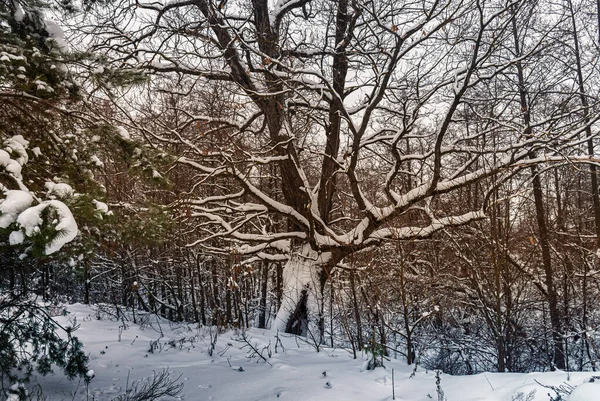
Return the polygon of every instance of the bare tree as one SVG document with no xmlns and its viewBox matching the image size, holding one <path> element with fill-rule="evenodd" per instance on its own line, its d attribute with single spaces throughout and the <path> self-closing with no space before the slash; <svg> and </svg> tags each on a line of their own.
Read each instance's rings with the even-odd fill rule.
<svg viewBox="0 0 600 401">
<path fill-rule="evenodd" d="M 178 150 L 177 163 L 195 172 L 185 201 L 196 224 L 197 239 L 188 243 L 214 253 L 234 254 L 240 263 L 253 263 L 257 260 L 284 261 L 284 300 L 274 323 L 284 331 L 323 336 L 323 288 L 333 269 L 350 255 L 390 240 L 425 239 L 439 230 L 485 218 L 494 187 L 523 170 L 547 162 L 589 162 L 592 156 L 579 152 L 582 134 L 598 120 L 597 99 L 588 95 L 585 116 L 572 112 L 573 90 L 557 93 L 535 120 L 524 120 L 514 81 L 505 79 L 520 65 L 549 50 L 555 25 L 542 23 L 523 48 L 514 53 L 513 22 L 529 11 L 524 0 L 397 1 L 379 0 L 278 0 L 273 6 L 266 0 L 241 1 L 181 0 L 165 3 L 120 1 L 115 8 L 97 8 L 92 19 L 79 21 L 77 32 L 89 33 L 93 51 L 106 53 L 103 69 L 144 69 L 152 78 L 151 89 L 189 97 L 215 84 L 230 104 L 218 117 L 175 104 L 168 106 L 181 117 L 175 122 L 162 120 L 160 114 L 140 119 L 151 112 L 139 106 L 140 93 L 112 98 L 122 111 L 115 118 L 159 149 L 169 145 Z M 447 206 L 453 192 L 476 187 L 482 203 Z M 483 123 L 477 129 L 458 111 L 470 108 Z M 529 96 L 544 96 L 548 88 L 531 88 Z M 483 107 L 492 88 L 496 107 Z M 476 185 L 494 174 L 495 185 Z M 163 78 L 180 83 L 166 88 Z"/>
</svg>

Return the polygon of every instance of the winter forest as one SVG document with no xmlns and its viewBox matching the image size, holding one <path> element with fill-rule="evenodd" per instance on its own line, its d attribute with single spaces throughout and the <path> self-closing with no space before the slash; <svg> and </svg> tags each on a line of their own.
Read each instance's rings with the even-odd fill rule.
<svg viewBox="0 0 600 401">
<path fill-rule="evenodd" d="M 0 0 L 0 400 L 283 400 L 598 401 L 600 394 L 600 305 L 600 0 Z"/>
</svg>

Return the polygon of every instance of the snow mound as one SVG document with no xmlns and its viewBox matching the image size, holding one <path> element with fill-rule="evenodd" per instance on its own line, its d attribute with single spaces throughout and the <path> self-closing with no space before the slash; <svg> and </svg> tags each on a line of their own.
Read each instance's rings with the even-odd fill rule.
<svg viewBox="0 0 600 401">
<path fill-rule="evenodd" d="M 575 388 L 568 398 L 568 401 L 597 401 L 600 397 L 600 383 L 596 381 L 596 382 L 585 383 Z"/>
<path fill-rule="evenodd" d="M 104 305 L 97 310 L 82 304 L 68 305 L 69 314 L 54 317 L 60 324 L 67 325 L 75 319 L 81 327 L 76 333 L 90 357 L 90 375 L 94 376 L 87 388 L 64 380 L 64 376 L 56 374 L 36 378 L 50 400 L 85 400 L 89 391 L 97 400 L 110 400 L 123 393 L 127 383 L 146 381 L 163 368 L 185 385 L 180 400 L 257 401 L 275 400 L 298 401 L 372 401 L 391 400 L 394 386 L 396 400 L 411 401 L 429 401 L 438 399 L 437 386 L 441 386 L 448 401 L 505 401 L 514 400 L 549 401 L 547 386 L 571 385 L 575 388 L 570 396 L 562 396 L 564 401 L 595 401 L 599 399 L 600 383 L 589 383 L 592 372 L 496 373 L 485 373 L 467 376 L 438 375 L 419 366 L 406 366 L 401 355 L 391 354 L 386 367 L 368 371 L 360 371 L 361 364 L 370 358 L 368 354 L 359 353 L 356 359 L 345 349 L 322 346 L 319 352 L 305 339 L 272 330 L 250 328 L 244 330 L 243 337 L 239 330 L 217 334 L 213 327 L 201 327 L 193 323 L 171 323 L 159 316 L 137 311 L 138 324 L 133 323 L 131 309 L 125 312 L 129 318 L 127 325 L 103 312 L 109 305 Z M 250 351 L 244 336 L 268 362 Z"/>
</svg>

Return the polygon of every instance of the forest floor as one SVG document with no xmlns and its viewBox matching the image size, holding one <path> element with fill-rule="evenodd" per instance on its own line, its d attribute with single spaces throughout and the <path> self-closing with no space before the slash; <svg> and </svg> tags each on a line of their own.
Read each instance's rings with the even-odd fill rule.
<svg viewBox="0 0 600 401">
<path fill-rule="evenodd" d="M 550 401 L 549 392 L 556 401 L 600 401 L 600 380 L 589 382 L 594 373 L 570 373 L 562 372 L 522 374 L 510 373 L 488 373 L 469 376 L 440 375 L 440 385 L 443 395 L 437 389 L 435 372 L 408 366 L 400 360 L 385 361 L 386 367 L 369 371 L 365 370 L 367 355 L 354 359 L 348 350 L 324 348 L 319 352 L 309 343 L 293 336 L 279 335 L 280 343 L 275 332 L 255 329 L 247 330 L 245 335 L 251 345 L 263 354 L 267 362 L 255 354 L 239 333 L 231 332 L 219 334 L 211 356 L 211 332 L 207 329 L 199 329 L 192 325 L 171 324 L 152 315 L 138 316 L 136 325 L 131 320 L 124 324 L 93 308 L 80 304 L 68 305 L 68 315 L 55 318 L 63 325 L 80 325 L 75 334 L 79 337 L 90 357 L 90 367 L 95 375 L 88 387 L 81 381 L 70 381 L 59 373 L 34 378 L 30 386 L 41 384 L 47 401 L 68 400 L 111 400 L 125 393 L 134 383 L 143 384 L 143 380 L 167 369 L 172 379 L 178 378 L 184 386 L 178 399 L 193 401 L 214 400 L 218 401 L 309 400 L 326 401 L 330 400 L 351 401 L 392 400 L 392 368 L 394 372 L 395 399 L 406 401 Z M 570 386 L 575 388 L 570 395 L 557 398 L 555 392 L 541 385 Z"/>
</svg>

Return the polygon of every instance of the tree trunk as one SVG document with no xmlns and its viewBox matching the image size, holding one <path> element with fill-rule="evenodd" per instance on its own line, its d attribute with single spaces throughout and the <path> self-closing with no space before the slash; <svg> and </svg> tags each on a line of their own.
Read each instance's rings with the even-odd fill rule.
<svg viewBox="0 0 600 401">
<path fill-rule="evenodd" d="M 196 298 L 196 292 L 194 280 L 194 275 L 193 268 L 188 256 L 187 262 L 189 281 L 190 279 L 190 293 L 193 311 L 194 321 L 199 324 L 200 320 L 198 310 L 198 306 Z"/>
<path fill-rule="evenodd" d="M 90 301 L 89 297 L 90 283 L 89 270 L 89 266 L 87 262 L 84 265 L 84 304 L 89 305 Z"/>
<path fill-rule="evenodd" d="M 494 204 L 491 213 L 491 235 L 492 239 L 491 254 L 491 261 L 494 271 L 495 322 L 493 324 L 496 339 L 497 355 L 497 372 L 506 372 L 505 339 L 503 335 L 503 314 L 501 278 L 501 257 L 499 254 L 501 251 L 499 246 L 500 242 L 500 229 L 498 225 L 499 206 L 497 202 L 498 194 L 496 189 L 493 194 Z M 494 185 L 496 182 L 496 176 L 493 177 Z"/>
<path fill-rule="evenodd" d="M 218 285 L 217 266 L 217 262 L 213 257 L 210 261 L 211 265 L 212 289 L 211 305 L 212 313 L 212 325 L 219 325 L 221 318 L 221 307 L 219 295 Z"/>
<path fill-rule="evenodd" d="M 267 302 L 269 271 L 269 265 L 266 261 L 262 263 L 261 274 L 261 289 L 259 307 L 259 317 L 258 328 L 266 328 L 267 318 L 266 320 L 267 312 Z"/>
<path fill-rule="evenodd" d="M 231 290 L 228 285 L 226 289 L 225 298 L 226 309 L 226 313 L 225 318 L 226 316 L 226 323 L 227 327 L 231 327 L 232 325 L 232 307 Z"/>
<path fill-rule="evenodd" d="M 283 269 L 283 294 L 282 303 L 275 320 L 275 327 L 283 332 L 316 338 L 322 343 L 324 335 L 322 326 L 323 280 L 317 252 L 313 251 L 308 244 L 304 244 L 295 250 Z"/>
<path fill-rule="evenodd" d="M 357 332 L 357 338 L 358 350 L 362 352 L 363 346 L 363 342 L 362 325 L 359 306 L 358 303 L 358 299 L 356 291 L 355 273 L 353 270 L 350 274 L 350 281 L 352 296 L 353 306 L 355 321 Z"/>
<path fill-rule="evenodd" d="M 579 45 L 579 40 L 575 16 L 573 8 L 572 2 L 569 0 L 568 4 L 572 23 L 572 30 L 577 77 L 580 98 L 586 125 L 585 131 L 587 139 L 588 154 L 592 157 L 594 156 L 594 145 L 588 110 L 589 106 L 586 94 Z M 600 250 L 600 198 L 596 164 L 590 163 L 589 165 L 591 184 L 591 191 L 593 203 L 596 239 L 596 248 Z M 600 23 L 599 21 L 598 30 L 600 36 Z M 600 3 L 597 4 L 600 8 Z"/>
<path fill-rule="evenodd" d="M 584 347 L 592 369 L 594 372 L 597 370 L 595 357 L 592 356 L 590 349 L 590 340 L 588 337 L 588 297 L 587 293 L 588 281 L 588 266 L 587 262 L 584 262 L 583 267 L 584 267 L 584 271 L 582 279 L 582 323 L 583 331 L 582 340 L 584 343 Z M 580 370 L 583 370 L 583 364 L 582 362 Z"/>
<path fill-rule="evenodd" d="M 275 279 L 276 295 L 276 307 L 279 312 L 280 309 L 282 304 L 283 294 L 283 267 L 282 265 L 279 261 L 276 265 Z"/>
<path fill-rule="evenodd" d="M 206 308 L 205 301 L 206 297 L 204 288 L 204 284 L 202 278 L 203 276 L 201 268 L 201 261 L 200 256 L 196 256 L 196 266 L 198 279 L 199 295 L 199 300 L 200 314 L 202 325 L 206 325 L 207 322 L 206 317 Z"/>
<path fill-rule="evenodd" d="M 542 253 L 542 261 L 545 277 L 545 282 L 547 290 L 547 299 L 552 330 L 553 348 L 553 358 L 554 364 L 551 368 L 565 369 L 565 363 L 564 352 L 562 346 L 561 323 L 561 319 L 558 307 L 558 299 L 554 282 L 552 262 L 551 258 L 549 240 L 549 234 L 546 221 L 546 216 L 543 203 L 543 193 L 541 179 L 538 171 L 538 167 L 535 164 L 531 169 L 533 192 L 539 236 L 539 240 Z M 527 95 L 522 64 L 518 61 L 516 64 L 521 108 L 525 125 L 525 137 L 532 137 L 530 106 L 527 99 Z M 512 25 L 515 44 L 515 52 L 517 56 L 521 56 L 520 46 L 516 23 L 516 16 L 513 15 Z M 531 151 L 529 155 L 532 159 L 536 157 L 535 151 Z"/>
</svg>

